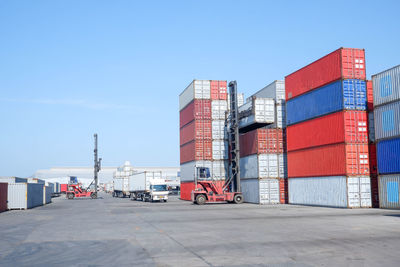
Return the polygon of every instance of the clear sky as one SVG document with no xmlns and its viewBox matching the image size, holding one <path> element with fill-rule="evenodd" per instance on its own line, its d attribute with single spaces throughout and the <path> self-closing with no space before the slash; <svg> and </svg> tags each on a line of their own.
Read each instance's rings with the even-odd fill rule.
<svg viewBox="0 0 400 267">
<path fill-rule="evenodd" d="M 60 1 L 2 1 L 0 6 L 0 175 L 30 176 L 37 170 L 57 166 L 91 166 L 93 161 L 93 132 L 99 133 L 99 149 L 105 166 L 118 166 L 128 159 L 135 166 L 179 166 L 178 94 L 194 79 L 208 79 L 237 80 L 239 89 L 247 96 L 274 80 L 280 79 L 301 67 L 342 46 L 366 49 L 367 76 L 400 64 L 400 1 L 159 1 Z"/>
</svg>

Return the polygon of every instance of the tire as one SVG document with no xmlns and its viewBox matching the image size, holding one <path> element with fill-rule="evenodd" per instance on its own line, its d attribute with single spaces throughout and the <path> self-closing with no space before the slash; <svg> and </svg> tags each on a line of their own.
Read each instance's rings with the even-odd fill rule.
<svg viewBox="0 0 400 267">
<path fill-rule="evenodd" d="M 91 193 L 90 197 L 93 199 L 97 199 L 97 195 L 94 191 L 93 193 Z"/>
<path fill-rule="evenodd" d="M 68 199 L 74 199 L 74 194 L 72 193 L 68 193 L 67 196 Z"/>
<path fill-rule="evenodd" d="M 112 197 L 115 197 L 115 192 L 112 192 Z"/>
<path fill-rule="evenodd" d="M 205 204 L 206 200 L 206 198 L 204 194 L 200 194 L 196 196 L 195 203 L 199 205 L 201 205 Z"/>
<path fill-rule="evenodd" d="M 137 198 L 135 194 L 131 194 L 131 199 L 133 200 L 137 200 Z"/>
<path fill-rule="evenodd" d="M 235 195 L 233 200 L 235 204 L 242 204 L 244 201 L 243 195 L 241 194 L 237 194 Z"/>
</svg>

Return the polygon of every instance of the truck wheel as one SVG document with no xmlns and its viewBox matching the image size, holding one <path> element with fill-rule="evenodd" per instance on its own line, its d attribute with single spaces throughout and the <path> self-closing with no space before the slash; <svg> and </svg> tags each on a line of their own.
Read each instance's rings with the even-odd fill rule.
<svg viewBox="0 0 400 267">
<path fill-rule="evenodd" d="M 68 199 L 73 199 L 74 198 L 74 194 L 72 193 L 68 193 L 67 196 Z"/>
<path fill-rule="evenodd" d="M 137 200 L 137 198 L 135 194 L 131 194 L 131 199 L 133 200 Z"/>
<path fill-rule="evenodd" d="M 97 195 L 94 191 L 93 193 L 90 194 L 92 195 L 90 195 L 92 199 L 97 199 Z"/>
<path fill-rule="evenodd" d="M 200 194 L 196 196 L 195 203 L 199 205 L 201 205 L 205 204 L 206 200 L 206 197 L 202 194 Z"/>
<path fill-rule="evenodd" d="M 233 199 L 235 204 L 242 204 L 244 201 L 243 195 L 241 194 L 237 194 L 233 197 L 235 198 Z"/>
<path fill-rule="evenodd" d="M 115 192 L 112 192 L 112 197 L 115 197 Z"/>
</svg>

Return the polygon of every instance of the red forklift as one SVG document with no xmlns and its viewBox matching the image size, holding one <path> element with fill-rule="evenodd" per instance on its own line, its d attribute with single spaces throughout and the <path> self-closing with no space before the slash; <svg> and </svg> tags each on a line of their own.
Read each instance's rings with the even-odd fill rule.
<svg viewBox="0 0 400 267">
<path fill-rule="evenodd" d="M 237 85 L 236 81 L 232 81 L 229 83 L 230 103 L 230 114 L 228 120 L 230 150 L 229 151 L 230 155 L 229 174 L 224 183 L 214 180 L 210 176 L 210 170 L 206 167 L 195 167 L 195 188 L 191 193 L 191 199 L 194 204 L 202 205 L 206 203 L 214 203 L 219 202 L 240 204 L 244 202 L 244 199 L 240 187 L 240 172 L 239 163 L 240 157 L 239 136 L 238 115 L 237 92 Z"/>
</svg>

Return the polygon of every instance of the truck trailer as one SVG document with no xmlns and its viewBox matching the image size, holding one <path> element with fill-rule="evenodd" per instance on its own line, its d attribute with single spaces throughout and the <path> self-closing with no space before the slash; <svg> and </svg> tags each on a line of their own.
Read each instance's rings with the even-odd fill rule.
<svg viewBox="0 0 400 267">
<path fill-rule="evenodd" d="M 129 176 L 129 190 L 132 200 L 153 201 L 167 202 L 169 192 L 167 186 L 166 180 L 162 176 L 162 172 L 152 172 L 144 171 L 146 172 L 135 173 Z"/>
</svg>

